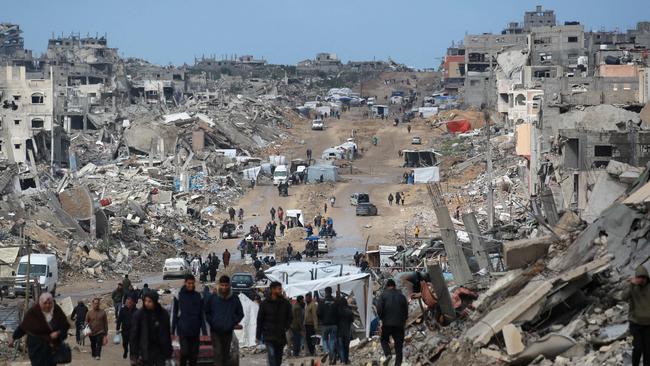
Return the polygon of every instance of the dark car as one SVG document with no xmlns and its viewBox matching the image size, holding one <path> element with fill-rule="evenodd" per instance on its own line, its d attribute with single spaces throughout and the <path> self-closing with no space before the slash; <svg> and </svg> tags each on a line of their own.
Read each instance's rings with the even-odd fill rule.
<svg viewBox="0 0 650 366">
<path fill-rule="evenodd" d="M 254 295 L 253 287 L 255 283 L 253 275 L 249 273 L 234 273 L 231 278 L 231 286 L 234 294 L 242 293 L 246 295 L 250 298 Z"/>
<path fill-rule="evenodd" d="M 378 212 L 377 208 L 374 204 L 370 203 L 359 203 L 356 208 L 356 215 L 359 216 L 374 216 L 378 214 Z"/>
<path fill-rule="evenodd" d="M 201 336 L 198 357 L 198 364 L 203 365 L 214 365 L 213 356 L 213 350 L 211 338 L 210 336 Z M 226 366 L 239 366 L 239 341 L 234 333 L 231 344 L 231 354 Z M 179 364 L 180 362 L 180 345 L 175 335 L 172 343 L 174 360 Z"/>
</svg>

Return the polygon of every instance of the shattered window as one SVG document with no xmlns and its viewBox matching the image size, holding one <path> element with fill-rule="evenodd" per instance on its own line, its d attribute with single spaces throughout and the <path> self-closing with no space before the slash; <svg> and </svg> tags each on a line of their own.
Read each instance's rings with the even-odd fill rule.
<svg viewBox="0 0 650 366">
<path fill-rule="evenodd" d="M 610 145 L 598 145 L 594 146 L 594 156 L 599 157 L 611 157 L 613 153 L 613 147 Z"/>
</svg>

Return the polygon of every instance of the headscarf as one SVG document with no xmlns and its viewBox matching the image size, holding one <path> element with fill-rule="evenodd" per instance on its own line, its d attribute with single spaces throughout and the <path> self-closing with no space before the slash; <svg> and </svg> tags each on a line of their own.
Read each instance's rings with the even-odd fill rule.
<svg viewBox="0 0 650 366">
<path fill-rule="evenodd" d="M 49 300 L 53 302 L 53 298 L 52 294 L 48 292 L 43 292 L 39 297 L 39 306 L 45 318 L 48 323 L 52 321 L 54 307 L 48 312 L 43 311 L 43 307 L 45 303 Z"/>
</svg>

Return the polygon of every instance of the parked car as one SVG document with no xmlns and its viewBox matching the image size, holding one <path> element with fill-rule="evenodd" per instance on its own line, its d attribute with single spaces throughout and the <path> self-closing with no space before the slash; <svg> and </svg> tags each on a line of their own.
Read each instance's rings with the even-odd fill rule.
<svg viewBox="0 0 650 366">
<path fill-rule="evenodd" d="M 360 203 L 366 203 L 370 202 L 369 199 L 369 195 L 366 193 L 355 193 L 351 195 L 350 200 L 350 204 L 354 206 L 358 205 Z"/>
<path fill-rule="evenodd" d="M 234 273 L 231 278 L 231 286 L 234 294 L 242 293 L 250 297 L 253 295 L 253 288 L 255 281 L 253 275 L 249 273 Z"/>
<path fill-rule="evenodd" d="M 356 208 L 356 215 L 359 216 L 374 216 L 378 214 L 378 212 L 377 208 L 374 204 L 367 202 L 365 203 L 359 203 Z"/>
<path fill-rule="evenodd" d="M 199 342 L 200 342 L 198 356 L 197 360 L 199 365 L 213 365 L 213 349 L 211 336 L 201 336 Z M 232 342 L 231 340 L 230 358 L 225 366 L 239 366 L 239 340 L 233 332 Z M 176 365 L 180 364 L 180 343 L 176 336 L 172 336 L 173 356 Z"/>
<path fill-rule="evenodd" d="M 318 239 L 317 243 L 318 253 L 328 253 L 328 245 L 326 241 L 327 240 L 320 238 L 322 239 Z"/>
<path fill-rule="evenodd" d="M 40 286 L 42 291 L 48 291 L 55 294 L 58 277 L 58 266 L 55 254 L 31 254 L 30 263 L 30 283 L 33 284 L 37 282 Z M 26 291 L 28 256 L 22 256 L 19 261 L 16 273 L 14 290 L 16 295 L 24 295 Z"/>
<path fill-rule="evenodd" d="M 311 129 L 314 130 L 323 130 L 324 128 L 324 124 L 322 120 L 318 119 L 312 121 L 312 125 Z"/>
<path fill-rule="evenodd" d="M 178 277 L 183 277 L 191 272 L 189 263 L 183 258 L 177 257 L 179 258 L 169 258 L 165 260 L 163 268 L 163 279 Z"/>
<path fill-rule="evenodd" d="M 414 136 L 411 141 L 411 144 L 418 145 L 420 145 L 422 142 L 421 138 L 418 136 Z"/>
<path fill-rule="evenodd" d="M 288 182 L 288 169 L 286 165 L 280 165 L 275 168 L 273 175 L 273 184 L 277 186 L 278 185 L 282 183 Z"/>
</svg>

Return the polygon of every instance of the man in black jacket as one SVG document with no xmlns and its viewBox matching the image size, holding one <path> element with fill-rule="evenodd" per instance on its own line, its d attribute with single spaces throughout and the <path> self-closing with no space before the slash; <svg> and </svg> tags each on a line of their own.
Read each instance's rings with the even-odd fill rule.
<svg viewBox="0 0 650 366">
<path fill-rule="evenodd" d="M 267 362 L 268 366 L 280 366 L 282 362 L 282 356 L 284 348 L 286 344 L 286 333 L 290 326 L 292 319 L 291 304 L 282 295 L 282 286 L 280 282 L 273 281 L 270 285 L 270 296 L 261 303 L 258 313 L 257 322 L 256 338 L 258 342 L 263 341 L 267 350 Z"/>
<path fill-rule="evenodd" d="M 196 366 L 200 342 L 200 332 L 207 335 L 205 324 L 203 302 L 201 295 L 195 289 L 195 277 L 192 275 L 187 275 L 184 281 L 184 285 L 180 290 L 177 298 L 174 299 L 172 321 L 172 334 L 177 334 L 179 338 L 180 348 L 180 366 Z"/>
<path fill-rule="evenodd" d="M 348 303 L 348 300 L 344 298 L 340 298 L 339 302 L 337 331 L 338 345 L 338 353 L 341 361 L 345 364 L 350 364 L 349 355 L 349 348 L 352 335 L 352 326 L 354 319 L 354 314 Z"/>
<path fill-rule="evenodd" d="M 173 350 L 172 346 L 170 320 L 169 314 L 158 302 L 158 294 L 150 290 L 143 294 L 143 307 L 134 313 L 130 339 L 131 363 L 139 365 L 141 364 L 149 366 L 164 366 L 166 361 L 172 357 Z"/>
<path fill-rule="evenodd" d="M 118 316 L 116 320 L 116 328 L 117 332 L 121 332 L 122 339 L 123 353 L 123 358 L 126 359 L 128 355 L 130 340 L 130 335 L 132 323 L 133 316 L 136 310 L 136 306 L 137 298 L 127 297 L 126 303 L 124 307 L 120 308 Z"/>
<path fill-rule="evenodd" d="M 75 335 L 77 344 L 81 345 L 83 338 L 82 332 L 87 312 L 88 312 L 88 308 L 81 299 L 73 310 L 71 315 L 71 319 L 75 322 L 76 333 Z"/>
<path fill-rule="evenodd" d="M 217 292 L 209 297 L 208 304 L 206 308 L 206 317 L 210 326 L 214 358 L 215 365 L 226 365 L 230 357 L 230 351 L 234 328 L 239 325 L 244 316 L 243 308 L 238 296 L 233 294 L 231 287 L 229 276 L 224 275 L 219 278 L 219 282 Z"/>
<path fill-rule="evenodd" d="M 402 353 L 405 331 L 405 326 L 408 315 L 408 306 L 406 298 L 396 287 L 394 280 L 390 279 L 386 282 L 386 288 L 378 300 L 377 307 L 378 315 L 381 321 L 381 346 L 388 361 L 392 357 L 390 347 L 389 338 L 392 336 L 395 346 L 395 366 L 400 366 L 402 362 Z"/>
<path fill-rule="evenodd" d="M 322 335 L 328 351 L 329 363 L 330 365 L 335 364 L 336 354 L 335 352 L 337 340 L 338 311 L 339 305 L 332 295 L 332 287 L 325 287 L 325 298 L 319 302 L 317 310 L 318 317 L 318 321 L 322 326 Z"/>
</svg>

